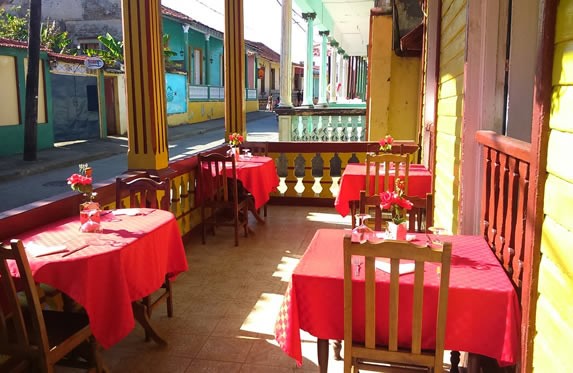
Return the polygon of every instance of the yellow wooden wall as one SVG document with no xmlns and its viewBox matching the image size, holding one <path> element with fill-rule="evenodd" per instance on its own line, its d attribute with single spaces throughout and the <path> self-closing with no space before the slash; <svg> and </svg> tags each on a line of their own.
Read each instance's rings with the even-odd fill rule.
<svg viewBox="0 0 573 373">
<path fill-rule="evenodd" d="M 434 215 L 435 225 L 443 227 L 452 232 L 457 233 L 461 147 L 463 102 L 464 98 L 464 63 L 466 40 L 466 0 L 443 0 L 441 17 L 439 70 L 438 87 L 438 102 L 436 126 L 436 153 L 434 175 L 435 206 L 439 206 Z"/>
<path fill-rule="evenodd" d="M 370 83 L 369 122 L 369 137 L 370 141 L 376 141 L 389 134 L 398 140 L 417 140 L 420 69 L 421 57 L 399 57 L 392 50 L 392 16 L 374 16 L 371 21 L 372 47 L 369 65 L 370 73 L 373 78 Z"/>
<path fill-rule="evenodd" d="M 541 241 L 541 258 L 538 287 L 539 294 L 535 324 L 536 329 L 533 352 L 533 362 L 534 370 L 540 372 L 554 372 L 573 370 L 573 355 L 571 351 L 573 344 L 573 220 L 571 212 L 573 211 L 573 169 L 571 162 L 573 153 L 573 0 L 560 0 L 558 7 L 555 41 L 554 65 L 552 82 L 553 86 L 547 165 L 548 178 L 545 187 L 544 218 Z"/>
<path fill-rule="evenodd" d="M 19 102 L 18 81 L 16 71 L 17 58 L 14 56 L 0 56 L 0 81 L 2 82 L 3 86 L 0 92 L 0 102 L 2 102 L 2 110 L 0 110 L 0 126 L 5 125 L 16 125 L 20 123 L 19 106 Z"/>
<path fill-rule="evenodd" d="M 188 102 L 187 107 L 188 108 L 186 113 L 174 114 L 167 116 L 168 126 L 175 126 L 183 124 L 204 122 L 205 121 L 224 117 L 224 101 L 214 101 L 210 102 L 206 101 L 202 102 Z M 246 101 L 246 111 L 251 112 L 258 111 L 259 107 L 258 100 L 252 100 L 250 101 Z"/>
</svg>

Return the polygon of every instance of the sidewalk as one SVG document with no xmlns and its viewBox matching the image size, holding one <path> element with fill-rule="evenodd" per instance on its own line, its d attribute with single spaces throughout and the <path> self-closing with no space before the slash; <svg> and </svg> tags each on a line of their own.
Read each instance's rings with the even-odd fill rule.
<svg viewBox="0 0 573 373">
<path fill-rule="evenodd" d="M 126 137 L 110 137 L 105 139 L 94 139 L 77 142 L 56 143 L 53 148 L 37 151 L 37 161 L 24 161 L 22 155 L 0 157 L 0 182 L 38 173 L 48 170 L 96 160 L 127 152 L 128 142 Z M 210 131 L 220 130 L 224 128 L 224 118 L 220 118 L 203 122 L 191 124 L 185 124 L 168 128 L 168 141 L 204 134 Z M 267 112 L 258 111 L 247 113 L 247 122 L 259 119 L 268 116 Z"/>
</svg>

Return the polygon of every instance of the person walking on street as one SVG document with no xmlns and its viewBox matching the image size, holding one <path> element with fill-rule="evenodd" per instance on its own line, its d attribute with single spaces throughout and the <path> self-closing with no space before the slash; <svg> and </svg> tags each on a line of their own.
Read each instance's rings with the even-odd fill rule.
<svg viewBox="0 0 573 373">
<path fill-rule="evenodd" d="M 273 98 L 272 94 L 270 94 L 267 100 L 266 111 L 272 111 L 273 109 Z"/>
</svg>

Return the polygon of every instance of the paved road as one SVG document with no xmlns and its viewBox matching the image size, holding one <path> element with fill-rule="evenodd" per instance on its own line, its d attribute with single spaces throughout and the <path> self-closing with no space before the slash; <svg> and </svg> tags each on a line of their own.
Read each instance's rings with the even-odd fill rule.
<svg viewBox="0 0 573 373">
<path fill-rule="evenodd" d="M 29 208 L 24 205 L 61 194 L 72 193 L 65 180 L 73 173 L 78 171 L 78 164 L 88 161 L 94 172 L 94 184 L 114 179 L 125 171 L 127 167 L 127 139 L 113 139 L 94 143 L 73 145 L 73 149 L 64 147 L 48 152 L 39 152 L 37 162 L 24 162 L 20 160 L 21 156 L 0 158 L 0 213 L 20 207 Z M 170 161 L 189 155 L 194 154 L 206 148 L 224 143 L 224 124 L 222 120 L 214 120 L 197 125 L 191 125 L 180 128 L 174 127 L 169 129 L 169 149 Z M 254 141 L 278 141 L 278 126 L 274 113 L 259 112 L 247 114 L 247 140 Z"/>
</svg>

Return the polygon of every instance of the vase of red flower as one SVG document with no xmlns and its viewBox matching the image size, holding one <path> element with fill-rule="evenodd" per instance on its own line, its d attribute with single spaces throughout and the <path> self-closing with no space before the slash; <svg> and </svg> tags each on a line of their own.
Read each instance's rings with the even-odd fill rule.
<svg viewBox="0 0 573 373">
<path fill-rule="evenodd" d="M 407 231 L 407 210 L 411 209 L 414 204 L 404 197 L 403 192 L 403 181 L 398 178 L 395 182 L 395 186 L 394 191 L 385 191 L 380 196 L 380 204 L 382 209 L 391 211 L 392 219 L 388 223 L 388 235 L 390 239 L 405 240 Z"/>
<path fill-rule="evenodd" d="M 79 206 L 80 216 L 80 230 L 83 232 L 101 232 L 101 222 L 100 217 L 101 211 L 99 203 L 95 201 L 96 193 L 93 192 L 92 179 L 92 169 L 86 164 L 79 164 L 79 172 L 70 176 L 67 180 L 68 183 L 72 189 L 83 194 L 85 201 Z"/>
<path fill-rule="evenodd" d="M 238 133 L 233 133 L 229 135 L 229 139 L 230 153 L 237 159 L 238 159 L 240 154 L 240 150 L 239 146 L 243 143 L 244 139 L 243 135 L 242 135 Z"/>
<path fill-rule="evenodd" d="M 379 146 L 380 146 L 379 150 L 384 153 L 388 153 L 392 152 L 392 145 L 394 140 L 392 136 L 390 135 L 386 135 L 385 137 L 380 140 L 379 141 Z"/>
</svg>

